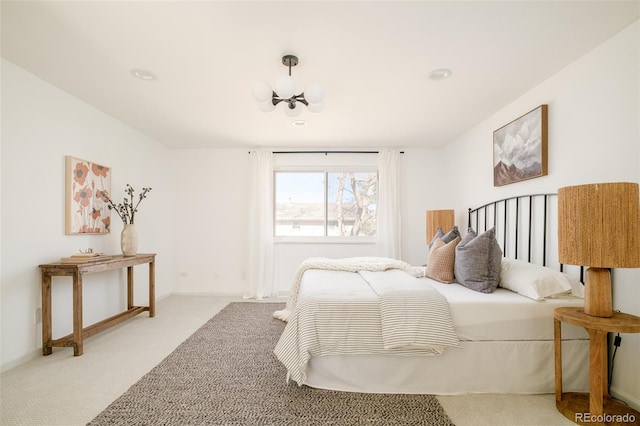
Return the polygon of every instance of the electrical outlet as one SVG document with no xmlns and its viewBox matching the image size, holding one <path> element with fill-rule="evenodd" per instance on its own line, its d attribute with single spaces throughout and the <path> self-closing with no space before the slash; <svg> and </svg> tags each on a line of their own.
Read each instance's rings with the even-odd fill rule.
<svg viewBox="0 0 640 426">
<path fill-rule="evenodd" d="M 42 310 L 41 308 L 37 308 L 35 312 L 35 323 L 38 324 L 42 322 Z"/>
</svg>

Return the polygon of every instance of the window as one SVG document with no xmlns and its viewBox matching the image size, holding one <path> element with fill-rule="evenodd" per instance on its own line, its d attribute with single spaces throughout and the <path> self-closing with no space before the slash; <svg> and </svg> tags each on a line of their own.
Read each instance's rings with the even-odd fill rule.
<svg viewBox="0 0 640 426">
<path fill-rule="evenodd" d="M 376 236 L 377 171 L 326 171 L 277 171 L 274 178 L 275 190 L 275 236 L 298 236 L 363 237 Z"/>
</svg>

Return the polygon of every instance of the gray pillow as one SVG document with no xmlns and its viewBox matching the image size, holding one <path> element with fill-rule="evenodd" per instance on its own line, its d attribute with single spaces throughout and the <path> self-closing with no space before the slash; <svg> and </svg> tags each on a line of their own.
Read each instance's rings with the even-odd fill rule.
<svg viewBox="0 0 640 426">
<path fill-rule="evenodd" d="M 446 235 L 444 233 L 441 227 L 438 227 L 436 233 L 428 245 L 427 262 L 425 265 L 428 264 L 429 259 L 432 247 L 435 242 L 440 239 L 446 244 L 452 241 L 456 238 L 461 238 L 461 236 L 457 226 L 454 226 Z"/>
<path fill-rule="evenodd" d="M 433 245 L 437 239 L 441 238 L 445 235 L 441 227 L 438 227 L 436 233 L 429 244 L 428 245 L 428 251 L 430 251 Z"/>
<path fill-rule="evenodd" d="M 502 252 L 495 237 L 495 228 L 491 228 L 482 234 L 478 235 L 473 229 L 469 229 L 469 231 L 456 248 L 456 254 L 454 268 L 455 279 L 459 284 L 476 291 L 484 293 L 491 293 L 495 291 L 500 281 Z"/>
<path fill-rule="evenodd" d="M 457 226 L 453 226 L 453 227 L 448 233 L 440 238 L 444 241 L 442 242 L 448 243 L 452 241 L 456 238 L 462 238 L 459 231 Z"/>
<path fill-rule="evenodd" d="M 457 238 L 462 238 L 459 231 L 457 226 L 454 226 L 446 235 L 444 233 L 441 227 L 438 227 L 436 233 L 428 245 L 429 249 L 430 250 L 434 243 L 438 239 L 442 239 L 445 244 L 450 242 Z"/>
</svg>

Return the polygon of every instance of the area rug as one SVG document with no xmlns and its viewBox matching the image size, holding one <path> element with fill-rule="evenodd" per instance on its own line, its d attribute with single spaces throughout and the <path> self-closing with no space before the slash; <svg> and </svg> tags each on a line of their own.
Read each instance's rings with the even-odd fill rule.
<svg viewBox="0 0 640 426">
<path fill-rule="evenodd" d="M 401 395 L 356 393 L 321 390 L 286 382 L 286 371 L 272 352 L 286 324 L 272 317 L 273 312 L 284 307 L 282 303 L 263 303 L 239 302 L 230 304 L 195 332 L 169 355 L 89 423 L 89 425 L 350 425 L 454 425 L 433 395 Z"/>
</svg>

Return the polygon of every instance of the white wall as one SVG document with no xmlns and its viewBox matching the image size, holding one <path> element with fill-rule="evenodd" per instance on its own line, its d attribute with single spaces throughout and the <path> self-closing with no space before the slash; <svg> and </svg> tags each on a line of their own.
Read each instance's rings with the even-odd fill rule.
<svg viewBox="0 0 640 426">
<path fill-rule="evenodd" d="M 556 192 L 559 187 L 584 183 L 621 181 L 640 182 L 640 56 L 640 23 L 636 22 L 608 41 L 480 123 L 445 147 L 442 162 L 455 165 L 460 174 L 454 185 L 457 223 L 464 223 L 462 213 L 464 208 L 515 195 L 542 192 Z M 492 160 L 492 132 L 541 104 L 549 104 L 549 151 L 548 176 L 501 187 L 493 187 Z M 640 335 L 626 334 L 616 356 L 612 393 L 640 408 L 640 367 L 637 360 L 640 349 Z M 614 309 L 640 316 L 640 269 L 622 269 L 614 271 L 613 281 Z"/>
<path fill-rule="evenodd" d="M 174 276 L 172 233 L 172 196 L 168 172 L 169 150 L 144 135 L 10 63 L 2 59 L 1 66 L 2 99 L 1 122 L 1 194 L 2 200 L 1 223 L 1 364 L 3 370 L 42 352 L 41 324 L 36 324 L 34 311 L 41 306 L 41 279 L 38 264 L 53 262 L 87 247 L 108 253 L 119 253 L 119 235 L 123 224 L 112 214 L 112 233 L 107 235 L 65 236 L 65 177 L 65 154 L 112 167 L 112 195 L 121 201 L 126 182 L 139 189 L 145 185 L 154 189 L 141 205 L 136 221 L 140 239 L 139 252 L 159 252 L 156 269 L 156 293 L 159 298 L 171 293 Z M 114 271 L 84 277 L 84 325 L 101 320 L 126 308 L 126 281 L 124 272 Z M 54 339 L 72 332 L 71 301 L 71 278 L 56 277 L 52 285 Z M 145 289 L 149 270 L 145 267 L 135 267 L 137 304 L 148 304 Z"/>
<path fill-rule="evenodd" d="M 176 259 L 180 276 L 175 291 L 179 293 L 208 293 L 242 295 L 247 282 L 248 236 L 246 226 L 248 219 L 247 179 L 249 162 L 247 149 L 228 149 L 224 150 L 183 150 L 172 152 L 172 166 L 177 206 L 190 206 L 178 209 Z M 438 161 L 440 150 L 408 149 L 402 157 L 402 199 L 403 259 L 411 264 L 421 265 L 426 261 L 425 211 L 429 209 L 450 208 L 452 187 L 437 178 L 445 167 Z M 274 280 L 276 292 L 283 294 L 289 291 L 297 269 L 301 262 L 308 258 L 317 256 L 333 258 L 377 255 L 376 243 L 288 243 L 278 242 L 274 248 Z M 357 155 L 286 154 L 276 156 L 276 166 L 286 167 L 291 164 L 312 164 L 326 166 L 346 164 L 360 166 L 377 165 L 377 156 L 369 154 Z"/>
<path fill-rule="evenodd" d="M 457 173 L 452 173 L 452 166 L 442 161 L 443 155 L 442 149 L 405 149 L 402 164 L 402 259 L 412 265 L 421 265 L 426 263 L 427 250 L 426 231 L 426 210 L 455 209 L 455 202 Z M 460 209 L 456 210 L 456 218 L 464 214 L 464 221 L 457 220 L 456 224 L 463 230 L 466 226 L 466 209 L 470 206 L 464 206 L 464 212 Z"/>
<path fill-rule="evenodd" d="M 249 204 L 248 189 L 249 160 L 247 149 L 206 150 L 195 149 L 172 151 L 171 170 L 174 177 L 173 190 L 176 195 L 176 246 L 175 254 L 179 277 L 174 288 L 175 293 L 206 293 L 242 295 L 248 274 L 248 208 Z"/>
</svg>

